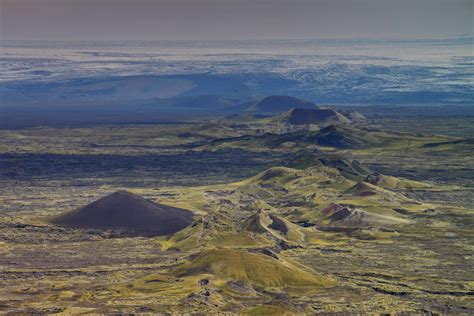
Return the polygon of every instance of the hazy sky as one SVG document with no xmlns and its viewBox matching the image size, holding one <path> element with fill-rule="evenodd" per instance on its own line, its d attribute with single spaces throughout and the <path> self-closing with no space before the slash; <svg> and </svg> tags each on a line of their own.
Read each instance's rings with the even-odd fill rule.
<svg viewBox="0 0 474 316">
<path fill-rule="evenodd" d="M 473 35 L 473 0 L 271 0 L 73 0 L 0 0 L 0 39 L 73 39 L 114 40 L 126 39 L 147 40 L 176 39 L 180 40 L 197 39 L 251 39 L 294 38 L 417 38 Z"/>
</svg>

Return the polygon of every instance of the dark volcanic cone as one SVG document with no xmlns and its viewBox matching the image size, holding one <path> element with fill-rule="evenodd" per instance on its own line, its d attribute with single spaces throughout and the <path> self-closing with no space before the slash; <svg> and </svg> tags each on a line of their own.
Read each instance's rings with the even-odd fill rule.
<svg viewBox="0 0 474 316">
<path fill-rule="evenodd" d="M 54 224 L 65 226 L 88 228 L 121 228 L 136 231 L 144 231 L 151 232 L 156 235 L 165 235 L 172 234 L 186 227 L 192 223 L 192 217 L 193 213 L 187 210 L 153 203 L 139 196 L 126 191 L 118 191 L 81 208 L 64 214 L 50 221 Z"/>
</svg>

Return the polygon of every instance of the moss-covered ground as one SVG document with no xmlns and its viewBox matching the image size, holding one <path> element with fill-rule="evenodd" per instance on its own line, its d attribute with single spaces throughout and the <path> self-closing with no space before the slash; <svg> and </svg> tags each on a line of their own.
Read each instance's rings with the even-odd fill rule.
<svg viewBox="0 0 474 316">
<path fill-rule="evenodd" d="M 203 124 L 80 127 L 0 130 L 0 313 L 60 314 L 101 313 L 236 313 L 254 315 L 284 315 L 326 313 L 407 313 L 474 314 L 474 270 L 473 147 L 469 130 L 454 131 L 460 119 L 444 119 L 443 125 L 417 130 L 409 118 L 393 120 L 394 126 L 384 128 L 391 119 L 385 118 L 365 122 L 363 127 L 385 129 L 371 136 L 376 142 L 364 148 L 340 148 L 320 146 L 306 137 L 303 142 L 276 133 L 299 132 L 294 128 L 276 124 L 272 119 L 249 119 L 248 128 L 242 127 L 242 117 L 228 121 L 216 120 Z M 80 229 L 54 226 L 46 221 L 50 217 L 82 206 L 119 189 L 125 189 L 156 202 L 192 210 L 195 215 L 195 223 L 171 236 L 142 236 L 123 230 Z M 373 177 L 347 175 L 343 169 L 323 164 L 283 167 L 297 150 L 324 155 L 329 153 L 350 161 L 356 159 L 373 172 Z M 254 138 L 268 131 L 275 133 L 268 139 Z M 317 127 L 310 126 L 304 132 L 317 133 Z M 244 134 L 252 137 L 234 140 Z M 278 143 L 279 136 L 289 141 Z"/>
</svg>

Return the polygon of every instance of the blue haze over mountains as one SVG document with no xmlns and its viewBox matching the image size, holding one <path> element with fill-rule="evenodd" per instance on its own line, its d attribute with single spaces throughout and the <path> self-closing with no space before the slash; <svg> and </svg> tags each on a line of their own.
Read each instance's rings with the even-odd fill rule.
<svg viewBox="0 0 474 316">
<path fill-rule="evenodd" d="M 1 41 L 0 78 L 0 109 L 3 113 L 24 112 L 49 112 L 87 111 L 103 115 L 120 112 L 178 114 L 223 114 L 243 111 L 256 100 L 268 95 L 289 95 L 309 100 L 319 105 L 372 105 L 376 106 L 399 105 L 474 105 L 474 64 L 472 36 L 440 40 L 393 40 L 389 41 L 363 40 L 323 40 L 219 41 L 96 42 L 70 41 Z"/>
</svg>

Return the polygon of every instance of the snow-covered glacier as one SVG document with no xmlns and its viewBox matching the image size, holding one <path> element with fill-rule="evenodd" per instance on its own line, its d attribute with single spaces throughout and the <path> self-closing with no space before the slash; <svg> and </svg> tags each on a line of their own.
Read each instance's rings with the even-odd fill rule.
<svg viewBox="0 0 474 316">
<path fill-rule="evenodd" d="M 473 39 L 464 37 L 441 40 L 380 41 L 370 40 L 351 41 L 311 40 L 233 41 L 85 42 L 71 41 L 0 41 L 0 108 L 16 108 L 24 106 L 59 107 L 92 107 L 103 104 L 121 105 L 126 104 L 155 104 L 159 107 L 163 100 L 182 98 L 195 98 L 201 96 L 245 100 L 272 94 L 290 95 L 307 99 L 319 104 L 333 104 L 337 105 L 354 104 L 382 105 L 387 104 L 474 104 L 474 74 Z"/>
</svg>

